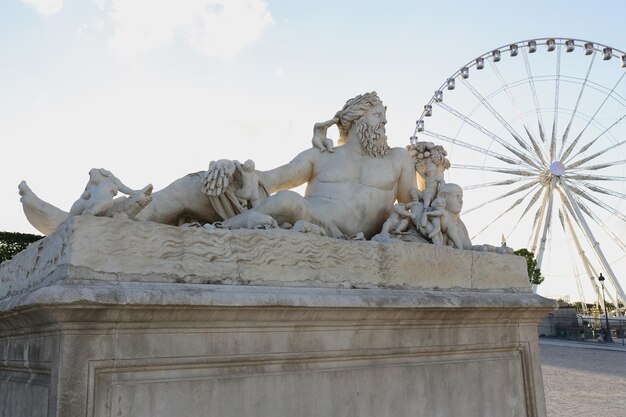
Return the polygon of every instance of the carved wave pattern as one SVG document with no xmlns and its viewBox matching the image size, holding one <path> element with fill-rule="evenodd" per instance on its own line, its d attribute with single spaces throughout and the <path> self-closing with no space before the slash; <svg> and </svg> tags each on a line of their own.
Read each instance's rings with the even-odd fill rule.
<svg viewBox="0 0 626 417">
<path fill-rule="evenodd" d="M 188 272 L 202 270 L 205 275 L 212 275 L 210 269 L 219 265 L 231 269 L 237 267 L 261 267 L 265 266 L 306 270 L 323 270 L 345 269 L 347 264 L 356 273 L 366 270 L 357 259 L 369 259 L 377 263 L 388 265 L 388 257 L 374 245 L 361 242 L 336 241 L 332 239 L 289 231 L 277 230 L 206 230 L 199 228 L 183 228 L 139 222 L 134 222 L 131 227 L 107 227 L 97 228 L 99 242 L 108 242 L 109 249 L 101 252 L 103 257 L 149 258 L 160 265 L 174 263 L 179 264 L 178 268 Z"/>
<path fill-rule="evenodd" d="M 214 233 L 201 229 L 184 228 L 158 225 L 155 231 L 155 224 L 138 222 L 132 226 L 132 230 L 127 229 L 119 230 L 106 229 L 102 236 L 103 241 L 124 242 L 110 251 L 110 255 L 127 257 L 138 256 L 147 257 L 167 262 L 171 261 L 182 262 L 192 261 L 236 263 L 236 256 L 230 249 L 223 235 L 228 232 L 220 232 Z M 120 233 L 124 234 L 120 240 Z"/>
<path fill-rule="evenodd" d="M 235 280 L 281 280 L 294 281 L 315 279 L 325 281 L 336 281 L 348 271 L 354 276 L 377 276 L 381 278 L 389 273 L 389 254 L 378 245 L 364 242 L 349 242 L 290 231 L 277 230 L 207 230 L 200 228 L 185 228 L 138 222 L 121 224 L 103 224 L 99 227 L 76 228 L 82 239 L 98 242 L 97 251 L 87 248 L 84 254 L 88 260 L 83 264 L 93 270 L 112 273 L 121 272 L 133 272 L 148 275 L 152 274 L 196 279 Z M 372 264 L 379 266 L 372 270 Z M 360 261 L 368 259 L 366 263 Z"/>
<path fill-rule="evenodd" d="M 345 268 L 347 263 L 357 269 L 361 269 L 355 259 L 371 259 L 380 258 L 380 253 L 369 245 L 358 242 L 335 241 L 328 238 L 313 236 L 287 231 L 277 231 L 272 233 L 265 231 L 255 233 L 235 234 L 229 239 L 240 263 L 252 266 L 268 265 L 272 266 L 311 269 L 325 268 L 323 269 Z"/>
<path fill-rule="evenodd" d="M 266 281 L 305 282 L 309 281 L 335 283 L 348 279 L 367 282 L 383 282 L 399 275 L 397 259 L 408 255 L 401 247 L 390 250 L 388 246 L 373 242 L 343 241 L 302 233 L 277 229 L 269 230 L 233 230 L 175 227 L 146 222 L 136 222 L 102 218 L 77 218 L 71 226 L 57 235 L 68 246 L 63 250 L 56 244 L 56 250 L 67 255 L 67 261 L 73 266 L 87 268 L 95 272 L 119 274 L 135 274 L 143 276 L 140 280 L 158 281 L 182 278 L 193 282 L 242 280 L 246 282 Z M 11 275 L 29 275 L 24 271 L 12 271 Z M 53 267 L 56 262 L 49 258 L 46 263 Z"/>
</svg>

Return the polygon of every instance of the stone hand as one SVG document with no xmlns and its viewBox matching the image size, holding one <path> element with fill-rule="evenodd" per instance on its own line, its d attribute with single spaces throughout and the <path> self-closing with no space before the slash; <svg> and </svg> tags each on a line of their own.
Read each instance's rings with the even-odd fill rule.
<svg viewBox="0 0 626 417">
<path fill-rule="evenodd" d="M 236 169 L 236 161 L 224 159 L 210 162 L 209 167 L 205 174 L 203 181 L 202 191 L 210 196 L 219 196 L 229 185 L 232 179 L 232 177 Z"/>
</svg>

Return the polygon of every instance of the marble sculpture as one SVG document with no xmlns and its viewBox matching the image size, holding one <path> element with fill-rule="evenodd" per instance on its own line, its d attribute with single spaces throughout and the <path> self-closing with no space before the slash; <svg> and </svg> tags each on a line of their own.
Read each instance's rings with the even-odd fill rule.
<svg viewBox="0 0 626 417">
<path fill-rule="evenodd" d="M 458 185 L 445 183 L 443 173 L 450 165 L 443 147 L 429 142 L 416 142 L 404 148 L 389 148 L 386 135 L 386 108 L 375 91 L 352 97 L 332 119 L 314 125 L 312 147 L 302 152 L 287 164 L 268 171 L 257 171 L 252 159 L 242 163 L 230 160 L 211 161 L 207 171 L 189 174 L 153 194 L 151 184 L 140 190 L 132 190 L 105 169 L 92 169 L 86 189 L 68 213 L 42 200 L 23 181 L 19 187 L 23 209 L 30 223 L 43 234 L 50 234 L 70 216 L 83 215 L 118 217 L 176 225 L 191 224 L 207 224 L 207 228 L 270 228 L 277 227 L 334 238 L 418 241 L 450 246 L 460 249 L 511 251 L 507 248 L 497 248 L 487 245 L 472 245 L 466 227 L 459 217 L 462 207 L 462 189 Z M 335 124 L 339 131 L 338 147 L 327 136 L 327 130 Z M 307 183 L 304 197 L 289 189 Z M 118 192 L 128 195 L 114 198 Z"/>
</svg>

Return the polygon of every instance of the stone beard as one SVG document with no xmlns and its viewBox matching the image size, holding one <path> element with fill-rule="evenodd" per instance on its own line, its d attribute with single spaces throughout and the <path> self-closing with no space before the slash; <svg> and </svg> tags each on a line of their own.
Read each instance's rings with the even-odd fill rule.
<svg viewBox="0 0 626 417">
<path fill-rule="evenodd" d="M 363 147 L 370 156 L 378 158 L 386 156 L 390 149 L 387 143 L 387 139 L 384 124 L 380 124 L 377 126 L 372 126 L 362 119 L 359 119 L 355 124 L 354 128 L 359 139 Z"/>
</svg>

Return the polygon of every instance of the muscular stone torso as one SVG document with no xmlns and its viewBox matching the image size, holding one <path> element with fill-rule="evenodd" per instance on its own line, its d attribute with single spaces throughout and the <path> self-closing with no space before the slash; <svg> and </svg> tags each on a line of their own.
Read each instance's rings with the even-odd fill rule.
<svg viewBox="0 0 626 417">
<path fill-rule="evenodd" d="M 363 232 L 366 236 L 370 236 L 380 231 L 382 224 L 388 215 L 395 200 L 399 173 L 399 167 L 395 164 L 392 156 L 381 158 L 376 158 L 357 153 L 350 149 L 338 147 L 335 153 L 317 153 L 313 158 L 313 172 L 305 193 L 306 199 L 322 213 L 327 217 L 335 219 L 335 223 L 345 234 L 350 235 Z"/>
</svg>

